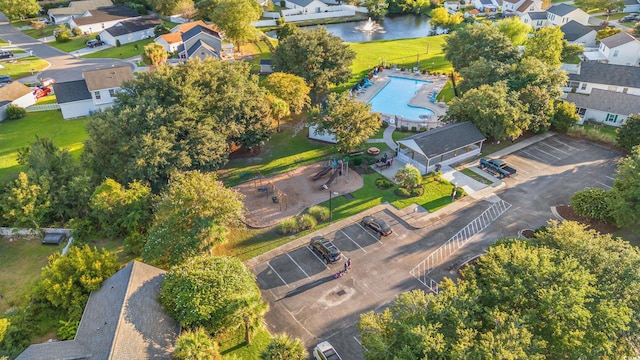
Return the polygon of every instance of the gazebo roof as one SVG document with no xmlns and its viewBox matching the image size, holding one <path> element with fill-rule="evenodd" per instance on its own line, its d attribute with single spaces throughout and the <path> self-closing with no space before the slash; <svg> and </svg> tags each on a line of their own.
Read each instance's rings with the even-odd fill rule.
<svg viewBox="0 0 640 360">
<path fill-rule="evenodd" d="M 470 122 L 465 122 L 451 124 L 437 129 L 416 134 L 397 142 L 423 155 L 428 158 L 433 158 L 481 141 L 486 140 L 486 137 Z"/>
</svg>

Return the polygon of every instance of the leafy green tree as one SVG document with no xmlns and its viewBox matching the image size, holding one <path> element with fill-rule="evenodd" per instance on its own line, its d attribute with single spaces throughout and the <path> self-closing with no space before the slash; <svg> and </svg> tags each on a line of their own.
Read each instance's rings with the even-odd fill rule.
<svg viewBox="0 0 640 360">
<path fill-rule="evenodd" d="M 573 44 L 569 43 L 566 39 L 563 39 L 563 46 L 561 54 L 561 61 L 564 63 L 568 62 L 568 61 L 584 52 L 584 46 L 581 44 Z"/>
<path fill-rule="evenodd" d="M 262 85 L 268 92 L 285 101 L 289 107 L 291 112 L 296 114 L 300 114 L 304 108 L 310 104 L 310 100 L 309 95 L 310 89 L 305 82 L 304 78 L 296 75 L 280 72 L 274 72 L 265 79 Z"/>
<path fill-rule="evenodd" d="M 240 45 L 249 41 L 256 39 L 257 29 L 251 24 L 260 19 L 262 10 L 258 2 L 251 0 L 219 0 L 211 15 L 211 19 L 224 33 L 226 37 L 233 41 L 236 49 L 240 50 Z"/>
<path fill-rule="evenodd" d="M 254 309 L 263 314 L 266 307 L 260 297 L 260 292 L 252 272 L 236 258 L 228 257 L 213 257 L 204 255 L 191 258 L 185 262 L 175 266 L 167 273 L 164 279 L 159 300 L 169 315 L 180 322 L 182 326 L 191 329 L 201 326 L 215 336 L 246 326 L 245 321 L 239 321 L 247 316 L 246 312 L 250 309 Z"/>
<path fill-rule="evenodd" d="M 201 327 L 194 328 L 195 329 L 182 332 L 176 341 L 176 348 L 173 354 L 173 359 L 178 360 L 220 360 L 222 359 L 217 342 L 211 338 L 205 329 Z"/>
<path fill-rule="evenodd" d="M 282 334 L 278 334 L 273 337 L 261 355 L 261 359 L 266 360 L 305 360 L 309 357 L 308 353 L 300 339 L 290 337 L 284 333 Z"/>
<path fill-rule="evenodd" d="M 443 28 L 450 29 L 459 24 L 463 21 L 463 17 L 461 13 L 450 14 L 446 8 L 442 7 L 438 7 L 433 9 L 431 13 L 431 19 L 430 23 L 434 26 Z"/>
<path fill-rule="evenodd" d="M 366 8 L 368 12 L 368 16 L 374 19 L 382 19 L 387 13 L 388 4 L 386 0 L 364 0 L 362 5 Z"/>
<path fill-rule="evenodd" d="M 176 173 L 172 178 L 169 185 L 162 193 L 159 201 L 155 207 L 154 220 L 148 234 L 148 239 L 143 250 L 142 256 L 145 261 L 162 268 L 166 268 L 183 262 L 189 258 L 197 255 L 209 253 L 214 245 L 225 242 L 225 237 L 228 231 L 227 226 L 237 223 L 242 217 L 244 208 L 242 200 L 243 196 L 239 192 L 224 187 L 223 183 L 217 180 L 216 174 L 210 173 L 202 173 L 197 171 L 182 173 Z"/>
<path fill-rule="evenodd" d="M 282 26 L 276 30 L 277 36 L 279 40 L 280 41 L 284 40 L 287 37 L 301 30 L 295 24 L 291 23 L 287 23 Z"/>
<path fill-rule="evenodd" d="M 150 0 L 149 2 L 152 8 L 161 15 L 166 16 L 175 15 L 174 9 L 175 11 L 178 1 L 179 0 Z"/>
<path fill-rule="evenodd" d="M 610 205 L 611 199 L 610 192 L 606 190 L 597 188 L 585 188 L 584 190 L 574 193 L 571 198 L 571 205 L 574 211 L 579 214 L 592 219 L 609 220 L 611 214 Z"/>
<path fill-rule="evenodd" d="M 316 96 L 326 93 L 331 85 L 342 83 L 348 80 L 351 75 L 350 65 L 355 58 L 355 52 L 338 37 L 328 33 L 324 27 L 311 30 L 299 31 L 283 39 L 272 55 L 273 67 L 278 71 L 294 74 L 304 78 Z"/>
<path fill-rule="evenodd" d="M 505 19 L 497 21 L 497 27 L 500 32 L 510 39 L 512 44 L 516 46 L 524 45 L 528 38 L 528 35 L 534 30 L 531 26 L 521 21 L 519 17 L 516 16 Z"/>
<path fill-rule="evenodd" d="M 527 86 L 519 91 L 519 100 L 526 108 L 525 112 L 529 115 L 530 121 L 528 129 L 536 133 L 546 132 L 550 128 L 553 115 L 553 100 L 552 100 L 549 92 L 538 86 Z"/>
<path fill-rule="evenodd" d="M 525 46 L 524 57 L 530 57 L 540 60 L 554 68 L 558 67 L 562 64 L 561 60 L 562 56 L 564 34 L 560 29 L 560 27 L 542 27 L 533 33 L 533 36 L 526 41 Z"/>
<path fill-rule="evenodd" d="M 460 69 L 460 76 L 464 79 L 458 86 L 459 90 L 463 94 L 472 89 L 478 88 L 482 85 L 492 85 L 508 77 L 511 72 L 511 66 L 494 60 L 488 60 L 481 58 L 474 61 L 464 68 Z"/>
<path fill-rule="evenodd" d="M 586 11 L 594 9 L 604 10 L 608 17 L 612 12 L 617 11 L 622 11 L 625 5 L 623 0 L 575 0 L 574 5 Z"/>
<path fill-rule="evenodd" d="M 634 146 L 640 145 L 640 113 L 633 115 L 629 116 L 627 119 L 617 131 L 616 136 L 616 141 L 617 145 L 627 150 L 631 150 Z"/>
<path fill-rule="evenodd" d="M 623 30 L 620 28 L 607 26 L 603 29 L 598 30 L 596 34 L 596 39 L 598 43 L 601 39 L 603 39 L 612 36 L 621 32 Z"/>
<path fill-rule="evenodd" d="M 500 32 L 497 27 L 485 24 L 479 25 L 474 25 L 467 24 L 449 36 L 444 46 L 445 58 L 452 63 L 455 69 L 459 71 L 468 66 L 474 61 L 483 58 L 488 61 L 496 61 L 502 63 L 509 63 L 518 59 L 518 52 L 507 36 Z"/>
<path fill-rule="evenodd" d="M 419 169 L 414 166 L 410 164 L 406 164 L 403 168 L 399 169 L 394 176 L 394 181 L 397 182 L 400 187 L 407 189 L 413 189 L 420 186 L 422 182 L 422 176 Z"/>
<path fill-rule="evenodd" d="M 577 110 L 574 104 L 561 100 L 555 102 L 553 118 L 552 117 L 551 123 L 554 129 L 559 132 L 565 133 L 580 120 L 580 116 L 577 114 Z"/>
<path fill-rule="evenodd" d="M 189 22 L 198 15 L 198 9 L 196 8 L 193 0 L 179 0 L 174 10 L 175 13 L 180 15 Z"/>
<path fill-rule="evenodd" d="M 168 54 L 163 45 L 153 42 L 144 46 L 142 57 L 143 62 L 147 65 L 151 65 L 156 66 L 163 64 L 168 58 Z"/>
<path fill-rule="evenodd" d="M 277 97 L 272 95 L 268 95 L 267 100 L 270 106 L 272 116 L 274 117 L 277 122 L 277 131 L 280 132 L 280 120 L 285 117 L 291 114 L 290 108 L 285 101 Z"/>
<path fill-rule="evenodd" d="M 70 41 L 70 36 L 72 35 L 71 31 L 67 25 L 67 24 L 63 23 L 56 27 L 54 31 L 56 42 L 63 43 Z"/>
<path fill-rule="evenodd" d="M 12 19 L 23 18 L 38 14 L 40 7 L 36 0 L 3 0 L 0 4 L 0 11 L 4 13 L 7 18 Z"/>
<path fill-rule="evenodd" d="M 50 212 L 51 202 L 48 190 L 48 183 L 44 182 L 42 185 L 36 184 L 31 181 L 26 173 L 20 172 L 17 179 L 7 185 L 0 197 L 0 210 L 2 210 L 2 217 L 9 225 L 17 227 L 38 228 L 47 221 L 47 216 Z"/>
<path fill-rule="evenodd" d="M 366 142 L 366 140 L 377 132 L 381 125 L 380 117 L 378 113 L 370 113 L 371 105 L 367 104 L 348 97 L 347 93 L 341 94 L 333 93 L 328 95 L 326 106 L 319 104 L 312 108 L 309 115 L 309 123 L 317 126 L 317 131 L 322 132 L 327 132 L 334 135 L 337 142 L 336 146 L 338 151 L 345 152 L 349 152 L 357 149 Z"/>
<path fill-rule="evenodd" d="M 470 121 L 486 136 L 497 140 L 514 139 L 518 138 L 530 125 L 530 116 L 526 112 L 526 107 L 518 100 L 518 96 L 507 89 L 506 82 L 502 81 L 491 85 L 483 85 L 475 89 L 470 90 L 461 98 L 454 98 L 444 119 L 451 122 L 461 122 Z"/>
<path fill-rule="evenodd" d="M 613 189 L 612 212 L 612 216 L 616 223 L 621 227 L 628 226 L 635 224 L 640 220 L 640 203 L 638 200 L 640 192 L 640 176 L 638 176 L 638 170 L 640 167 L 640 146 L 636 146 L 631 150 L 630 154 L 619 162 L 616 171 L 616 178 Z"/>
<path fill-rule="evenodd" d="M 118 270 L 119 264 L 115 254 L 104 249 L 91 249 L 87 244 L 81 247 L 73 246 L 69 249 L 68 254 L 64 256 L 59 253 L 55 253 L 49 257 L 48 264 L 42 270 L 42 290 L 47 300 L 56 307 L 65 310 L 72 319 L 80 318 L 91 291 L 98 290 L 103 282 Z"/>
</svg>

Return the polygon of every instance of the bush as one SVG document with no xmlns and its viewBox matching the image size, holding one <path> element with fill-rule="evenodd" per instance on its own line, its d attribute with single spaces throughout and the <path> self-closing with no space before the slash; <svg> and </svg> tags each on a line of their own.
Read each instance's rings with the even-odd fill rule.
<svg viewBox="0 0 640 360">
<path fill-rule="evenodd" d="M 70 41 L 70 38 L 68 32 L 60 32 L 55 35 L 56 42 L 61 43 L 65 43 Z"/>
<path fill-rule="evenodd" d="M 416 126 L 412 126 L 411 129 L 412 132 L 418 132 L 418 130 Z"/>
<path fill-rule="evenodd" d="M 379 178 L 377 178 L 375 182 L 376 186 L 380 189 L 388 189 L 396 185 L 391 181 L 385 178 L 381 177 Z"/>
<path fill-rule="evenodd" d="M 315 217 L 309 214 L 304 214 L 302 215 L 297 217 L 298 225 L 298 231 L 301 231 L 313 229 L 317 225 L 317 221 Z"/>
<path fill-rule="evenodd" d="M 282 221 L 279 226 L 277 230 L 277 232 L 283 235 L 287 235 L 294 234 L 298 232 L 299 232 L 299 227 L 298 222 L 296 218 L 290 218 Z"/>
<path fill-rule="evenodd" d="M 22 118 L 26 116 L 26 111 L 25 109 L 18 106 L 13 105 L 9 105 L 6 110 L 8 119 L 18 119 Z"/>
<path fill-rule="evenodd" d="M 400 187 L 394 190 L 395 194 L 398 196 L 406 198 L 412 197 L 411 194 L 411 193 L 408 189 Z"/>
<path fill-rule="evenodd" d="M 57 336 L 62 340 L 71 340 L 75 338 L 76 332 L 79 325 L 79 321 L 75 320 L 70 320 L 68 321 L 58 320 L 61 325 L 56 332 Z"/>
<path fill-rule="evenodd" d="M 363 158 L 361 157 L 357 157 L 353 159 L 353 163 L 354 167 L 358 167 L 362 165 L 363 163 Z"/>
<path fill-rule="evenodd" d="M 121 43 L 119 39 L 116 39 L 116 47 L 121 47 Z"/>
<path fill-rule="evenodd" d="M 316 220 L 321 221 L 326 221 L 329 219 L 330 213 L 329 209 L 325 207 L 316 205 L 311 207 L 310 207 L 308 211 L 310 215 L 312 215 Z"/>
<path fill-rule="evenodd" d="M 406 126 L 401 126 L 401 132 L 408 132 L 408 127 Z"/>
<path fill-rule="evenodd" d="M 571 205 L 576 213 L 589 218 L 610 221 L 611 209 L 610 205 L 611 197 L 610 192 L 606 190 L 597 188 L 587 188 L 583 190 L 575 193 L 571 198 Z"/>
<path fill-rule="evenodd" d="M 74 36 L 78 36 L 82 35 L 82 31 L 80 27 L 75 27 L 72 31 L 72 32 Z"/>
</svg>

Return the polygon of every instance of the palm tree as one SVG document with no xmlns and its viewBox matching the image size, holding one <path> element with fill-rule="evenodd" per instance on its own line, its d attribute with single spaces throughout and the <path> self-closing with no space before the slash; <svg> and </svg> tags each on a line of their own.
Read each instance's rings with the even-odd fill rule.
<svg viewBox="0 0 640 360">
<path fill-rule="evenodd" d="M 278 334 L 272 338 L 270 342 L 261 355 L 262 360 L 304 360 L 308 358 L 308 353 L 299 338 L 292 338 L 285 334 Z"/>
<path fill-rule="evenodd" d="M 179 336 L 176 342 L 176 349 L 172 357 L 177 360 L 188 360 L 192 359 L 203 360 L 221 360 L 222 356 L 220 355 L 217 342 L 211 338 L 204 328 L 198 326 L 198 328 L 184 332 Z"/>
<path fill-rule="evenodd" d="M 268 305 L 262 301 L 259 296 L 247 299 L 243 305 L 239 306 L 237 315 L 241 320 L 245 328 L 245 341 L 248 346 L 250 344 L 253 332 L 262 327 L 264 316 L 268 310 Z"/>
</svg>

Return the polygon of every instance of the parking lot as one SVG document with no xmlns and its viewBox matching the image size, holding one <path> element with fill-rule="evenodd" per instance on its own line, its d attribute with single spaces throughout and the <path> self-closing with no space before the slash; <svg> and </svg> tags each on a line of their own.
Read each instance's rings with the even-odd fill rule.
<svg viewBox="0 0 640 360">
<path fill-rule="evenodd" d="M 420 229 L 415 228 L 401 220 L 400 215 L 387 211 L 382 211 L 372 215 L 384 219 L 393 229 L 395 233 L 384 238 L 359 224 L 360 217 L 353 217 L 306 237 L 307 241 L 313 236 L 321 235 L 334 242 L 344 255 L 352 259 L 352 271 L 337 280 L 333 275 L 343 268 L 344 261 L 328 266 L 305 245 L 258 263 L 252 267 L 264 297 L 271 306 L 266 318 L 269 330 L 273 333 L 285 332 L 301 339 L 310 350 L 321 341 L 330 341 L 344 359 L 363 359 L 356 326 L 361 314 L 371 310 L 380 311 L 400 293 L 416 289 L 428 290 L 411 272 L 442 245 L 466 228 L 477 232 L 464 231 L 466 244 L 452 255 L 439 260 L 437 267 L 429 276 L 440 282 L 445 276 L 454 277 L 456 268 L 466 260 L 481 253 L 496 239 L 507 236 L 514 237 L 524 228 L 535 228 L 544 224 L 553 217 L 550 206 L 568 203 L 571 195 L 587 186 L 605 188 L 612 187 L 616 163 L 622 154 L 585 141 L 570 139 L 556 135 L 501 157 L 518 170 L 516 176 L 505 180 L 505 186 L 496 192 L 496 196 L 478 201 Z M 499 214 L 493 209 L 498 201 L 506 202 Z M 485 213 L 496 214 L 487 223 Z"/>
</svg>

